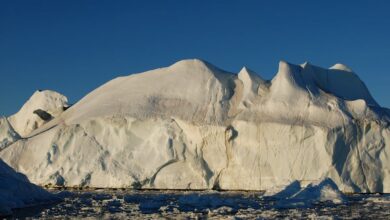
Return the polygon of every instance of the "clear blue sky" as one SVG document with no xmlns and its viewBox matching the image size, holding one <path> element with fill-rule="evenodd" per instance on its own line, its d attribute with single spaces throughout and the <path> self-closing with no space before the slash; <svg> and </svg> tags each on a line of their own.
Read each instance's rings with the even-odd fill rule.
<svg viewBox="0 0 390 220">
<path fill-rule="evenodd" d="M 282 59 L 294 63 L 301 63 L 308 61 L 316 65 L 328 67 L 338 62 L 348 65 L 363 79 L 374 97 L 383 106 L 390 107 L 390 74 L 389 70 L 390 58 L 390 1 L 270 1 L 185 1 L 181 0 L 147 1 L 52 1 L 22 1 L 0 0 L 0 115 L 9 115 L 17 111 L 36 89 L 51 89 L 63 93 L 74 103 L 96 87 L 117 76 L 138 72 L 169 65 L 178 60 L 189 58 L 201 58 L 229 71 L 238 72 L 243 65 L 247 66 L 266 78 L 271 79 L 277 70 L 278 61 Z"/>
</svg>

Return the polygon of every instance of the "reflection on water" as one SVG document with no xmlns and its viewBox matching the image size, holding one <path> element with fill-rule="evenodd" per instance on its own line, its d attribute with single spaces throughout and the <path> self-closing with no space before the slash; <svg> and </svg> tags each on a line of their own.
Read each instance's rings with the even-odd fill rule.
<svg viewBox="0 0 390 220">
<path fill-rule="evenodd" d="M 309 207 L 289 209 L 278 209 L 274 205 L 277 201 L 271 198 L 263 197 L 262 193 L 250 192 L 220 192 L 210 191 L 206 192 L 162 191 L 120 191 L 98 190 L 96 191 L 74 191 L 67 193 L 62 193 L 64 198 L 62 202 L 48 206 L 16 210 L 14 217 L 52 218 L 75 217 L 122 218 L 200 218 L 206 217 L 211 218 L 228 218 L 234 216 L 240 218 L 247 218 L 256 217 L 266 219 L 290 217 L 293 218 L 317 218 L 321 217 L 352 218 L 390 219 L 390 195 L 348 195 L 346 203 L 339 205 L 321 203 L 315 204 Z"/>
</svg>

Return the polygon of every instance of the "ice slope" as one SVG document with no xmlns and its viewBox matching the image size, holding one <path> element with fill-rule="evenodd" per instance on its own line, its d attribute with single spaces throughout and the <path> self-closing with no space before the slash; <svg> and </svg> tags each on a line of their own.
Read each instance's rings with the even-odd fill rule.
<svg viewBox="0 0 390 220">
<path fill-rule="evenodd" d="M 0 159 L 0 216 L 12 215 L 12 209 L 17 208 L 21 208 L 50 202 L 57 201 L 58 198 L 37 186 L 33 184 L 31 184 L 25 176 L 19 173 L 17 173 Z"/>
<path fill-rule="evenodd" d="M 220 124 L 225 120 L 229 98 L 232 94 L 232 85 L 228 84 L 234 76 L 209 64 L 199 60 L 193 60 L 189 61 L 181 61 L 167 68 L 163 68 L 146 72 L 141 74 L 135 74 L 125 77 L 119 77 L 105 84 L 86 96 L 62 116 L 65 123 L 76 123 L 85 119 L 115 115 L 119 116 L 124 115 L 129 115 L 141 119 L 149 118 L 153 116 L 166 117 L 164 118 L 177 117 L 195 122 L 203 122 Z"/>
<path fill-rule="evenodd" d="M 53 184 L 71 186 L 151 188 L 166 189 L 193 189 L 266 190 L 278 185 L 287 185 L 298 180 L 304 185 L 328 177 L 344 192 L 390 192 L 390 135 L 388 111 L 377 104 L 364 84 L 355 73 L 340 63 L 327 70 L 310 64 L 294 65 L 281 60 L 276 76 L 271 80 L 265 80 L 251 70 L 244 68 L 237 74 L 229 73 L 201 60 L 183 60 L 168 67 L 114 79 L 93 91 L 66 111 L 0 152 L 0 157 L 15 169 L 26 174 L 32 182 L 39 184 Z"/>
</svg>

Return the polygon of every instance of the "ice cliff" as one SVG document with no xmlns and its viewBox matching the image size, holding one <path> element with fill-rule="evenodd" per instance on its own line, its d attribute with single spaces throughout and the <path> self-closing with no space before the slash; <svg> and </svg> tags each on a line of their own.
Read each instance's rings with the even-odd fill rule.
<svg viewBox="0 0 390 220">
<path fill-rule="evenodd" d="M 43 185 L 48 184 L 71 186 L 150 188 L 167 189 L 192 189 L 265 190 L 299 181 L 302 186 L 329 177 L 343 192 L 390 192 L 390 111 L 379 106 L 357 75 L 349 68 L 341 64 L 325 69 L 310 64 L 294 65 L 281 60 L 276 76 L 269 82 L 247 68 L 243 68 L 238 74 L 229 73 L 201 60 L 184 60 L 167 67 L 114 79 L 96 89 L 65 111 L 66 98 L 59 94 L 51 96 L 44 108 L 30 99 L 18 113 L 8 119 L 0 119 L 1 158 L 16 170 L 27 175 L 32 182 Z M 40 109 L 54 116 L 45 121 L 45 114 L 33 111 Z"/>
</svg>

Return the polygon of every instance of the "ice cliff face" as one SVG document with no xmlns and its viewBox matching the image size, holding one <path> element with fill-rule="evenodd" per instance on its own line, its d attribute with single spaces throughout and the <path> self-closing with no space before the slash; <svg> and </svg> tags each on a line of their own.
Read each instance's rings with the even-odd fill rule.
<svg viewBox="0 0 390 220">
<path fill-rule="evenodd" d="M 277 185 L 286 185 L 299 180 L 303 185 L 325 178 L 331 178 L 343 192 L 390 192 L 390 118 L 388 110 L 380 107 L 372 97 L 364 84 L 354 72 L 344 65 L 338 64 L 327 70 L 307 63 L 301 65 L 294 65 L 281 61 L 277 75 L 270 81 L 264 80 L 251 70 L 244 68 L 237 74 L 231 74 L 200 60 L 185 60 L 168 67 L 114 79 L 93 91 L 73 106 L 36 129 L 23 134 L 24 138 L 13 143 L 0 152 L 0 157 L 18 171 L 25 173 L 33 183 L 75 186 L 152 188 L 171 189 L 189 189 L 266 190 Z"/>
</svg>

